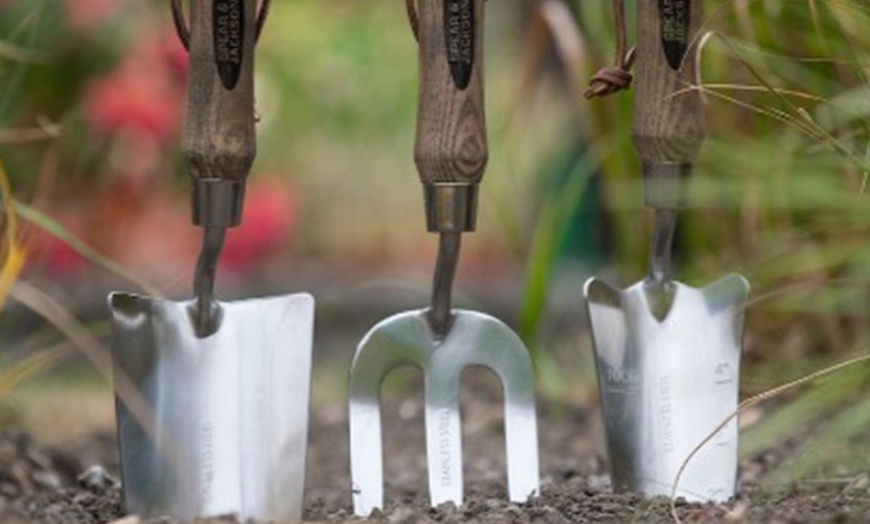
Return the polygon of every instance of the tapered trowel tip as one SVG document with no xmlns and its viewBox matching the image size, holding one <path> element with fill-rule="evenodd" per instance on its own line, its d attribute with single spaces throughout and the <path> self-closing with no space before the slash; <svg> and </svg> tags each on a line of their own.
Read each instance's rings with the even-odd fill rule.
<svg viewBox="0 0 870 524">
<path fill-rule="evenodd" d="M 739 274 L 732 273 L 710 284 L 701 290 L 710 309 L 717 310 L 729 309 L 742 306 L 747 299 L 751 291 L 751 285 L 747 278 Z"/>
<path fill-rule="evenodd" d="M 140 295 L 123 292 L 111 292 L 107 298 L 107 303 L 112 312 L 116 314 L 132 314 L 140 312 L 142 303 L 148 298 Z"/>
<path fill-rule="evenodd" d="M 586 281 L 584 288 L 584 298 L 590 303 L 614 306 L 619 307 L 621 303 L 621 295 L 622 291 L 613 287 L 602 280 L 594 277 Z"/>
</svg>

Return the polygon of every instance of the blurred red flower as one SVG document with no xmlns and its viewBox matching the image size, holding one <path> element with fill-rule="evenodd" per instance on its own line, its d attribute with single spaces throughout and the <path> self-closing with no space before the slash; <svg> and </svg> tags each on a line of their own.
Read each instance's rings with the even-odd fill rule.
<svg viewBox="0 0 870 524">
<path fill-rule="evenodd" d="M 191 225 L 188 196 L 176 194 L 165 181 L 157 177 L 143 179 L 138 175 L 118 173 L 110 186 L 103 190 L 93 202 L 89 233 L 90 242 L 97 249 L 124 267 L 154 282 L 182 283 L 187 287 L 193 270 L 190 261 L 195 259 L 199 245 L 199 231 Z"/>
<path fill-rule="evenodd" d="M 103 133 L 110 134 L 122 130 L 130 130 L 144 132 L 160 142 L 165 142 L 177 136 L 181 123 L 185 84 L 184 74 L 187 64 L 186 53 L 173 33 L 168 35 L 169 27 L 156 34 L 150 34 L 135 43 L 118 67 L 107 75 L 93 81 L 86 89 L 84 104 L 87 118 L 94 127 Z"/>
<path fill-rule="evenodd" d="M 280 180 L 258 176 L 248 183 L 242 224 L 238 228 L 229 229 L 221 259 L 221 267 L 232 272 L 242 272 L 263 261 L 284 247 L 294 231 L 297 220 L 297 204 L 295 196 Z"/>
</svg>

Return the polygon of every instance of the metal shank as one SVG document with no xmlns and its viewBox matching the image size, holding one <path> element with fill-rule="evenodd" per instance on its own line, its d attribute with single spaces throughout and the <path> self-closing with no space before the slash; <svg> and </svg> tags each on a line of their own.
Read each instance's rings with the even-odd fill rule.
<svg viewBox="0 0 870 524">
<path fill-rule="evenodd" d="M 671 280 L 672 248 L 676 229 L 677 213 L 674 209 L 655 209 L 653 232 L 650 247 L 650 256 L 648 278 L 653 284 L 663 284 Z"/>
<path fill-rule="evenodd" d="M 214 299 L 214 289 L 217 266 L 225 238 L 225 228 L 219 227 L 207 227 L 204 234 L 202 246 L 194 276 L 194 289 L 195 301 L 193 305 L 193 321 L 196 334 L 200 337 L 206 337 L 216 332 L 220 322 L 220 307 Z"/>
<path fill-rule="evenodd" d="M 437 183 L 424 185 L 424 193 L 428 230 L 440 233 L 438 256 L 434 275 L 431 304 L 428 315 L 435 340 L 442 340 L 450 330 L 452 289 L 458 264 L 461 246 L 461 236 L 463 232 L 469 232 L 475 230 L 478 195 L 478 185 L 463 183 Z"/>
<path fill-rule="evenodd" d="M 450 329 L 452 316 L 452 289 L 458 263 L 461 246 L 461 233 L 451 232 L 445 232 L 440 234 L 439 251 L 434 274 L 431 304 L 428 314 L 434 337 L 438 340 L 443 340 L 446 336 Z"/>
</svg>

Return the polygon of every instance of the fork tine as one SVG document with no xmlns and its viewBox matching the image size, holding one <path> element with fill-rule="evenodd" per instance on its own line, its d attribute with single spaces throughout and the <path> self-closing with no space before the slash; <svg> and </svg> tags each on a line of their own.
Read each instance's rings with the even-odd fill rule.
<svg viewBox="0 0 870 524">
<path fill-rule="evenodd" d="M 504 393 L 504 412 L 509 494 L 513 502 L 525 502 L 539 492 L 539 470 L 536 410 L 534 391 L 534 378 L 531 359 L 521 339 L 505 324 L 491 316 L 469 311 L 457 311 L 452 336 L 438 351 L 436 368 L 438 376 L 455 381 L 456 395 L 458 400 L 459 381 L 464 368 L 470 365 L 480 366 L 491 370 L 499 377 Z M 456 419 L 460 418 L 458 404 L 455 408 Z"/>
<path fill-rule="evenodd" d="M 530 498 L 539 495 L 539 474 L 538 441 L 535 404 L 531 368 L 530 364 L 522 366 L 517 365 L 517 372 L 525 376 L 526 380 L 512 381 L 503 379 L 505 394 L 505 431 L 509 494 L 510 500 L 514 502 L 527 502 Z"/>
<path fill-rule="evenodd" d="M 459 401 L 461 373 L 451 369 L 447 374 L 436 368 L 427 372 L 425 400 L 427 463 L 431 504 L 435 506 L 447 502 L 452 502 L 457 505 L 461 505 L 463 500 L 463 484 L 461 419 Z"/>
<path fill-rule="evenodd" d="M 381 376 L 373 376 L 369 374 L 352 372 L 350 384 L 349 422 L 350 436 L 350 460 L 352 484 L 352 495 L 355 515 L 367 516 L 375 509 L 380 509 L 383 504 L 383 462 L 381 413 L 379 403 L 382 380 Z"/>
</svg>

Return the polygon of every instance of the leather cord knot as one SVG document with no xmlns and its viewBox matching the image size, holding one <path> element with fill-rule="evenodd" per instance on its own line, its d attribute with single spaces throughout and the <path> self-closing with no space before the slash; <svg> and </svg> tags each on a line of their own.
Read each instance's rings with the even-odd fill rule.
<svg viewBox="0 0 870 524">
<path fill-rule="evenodd" d="M 633 65 L 635 54 L 635 48 L 627 49 L 627 38 L 626 34 L 625 9 L 623 0 L 613 0 L 614 22 L 616 29 L 616 55 L 614 65 L 602 68 L 593 76 L 588 87 L 584 93 L 586 99 L 607 96 L 631 87 L 633 76 L 630 71 Z"/>
<path fill-rule="evenodd" d="M 633 80 L 633 76 L 630 70 L 633 64 L 634 58 L 634 50 L 633 48 L 623 62 L 617 66 L 610 66 L 602 68 L 591 78 L 589 86 L 583 95 L 588 99 L 607 96 L 631 87 Z"/>
</svg>

